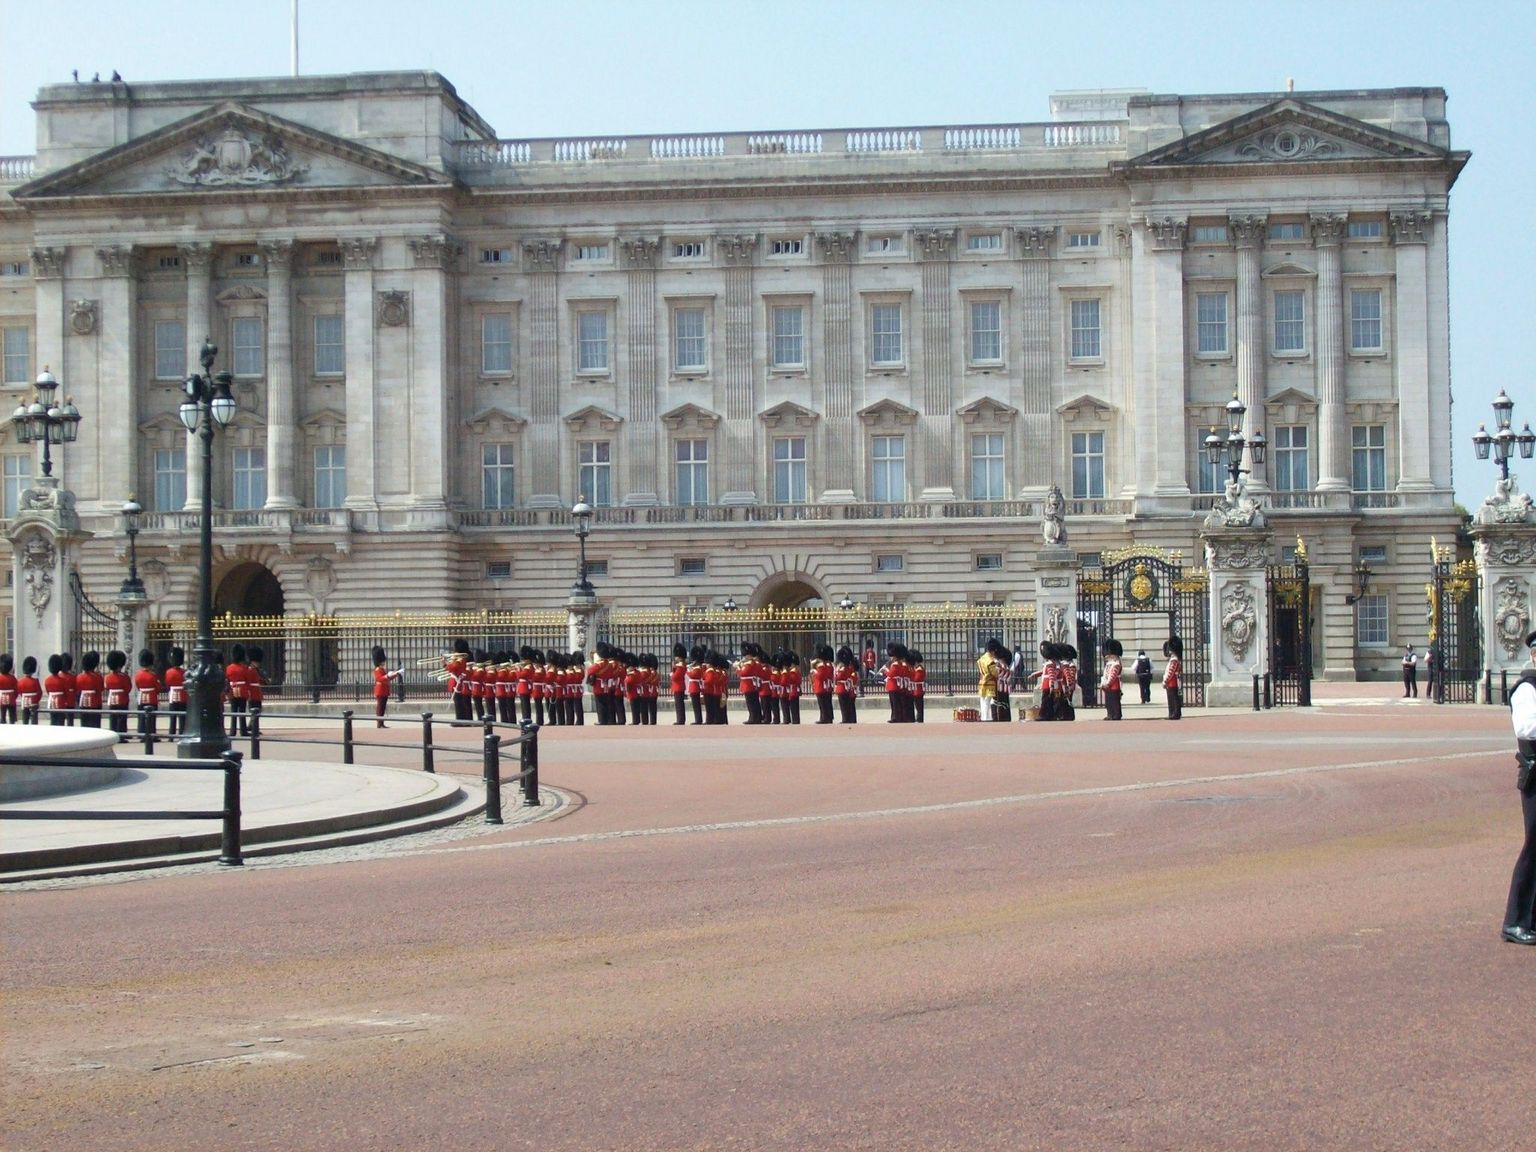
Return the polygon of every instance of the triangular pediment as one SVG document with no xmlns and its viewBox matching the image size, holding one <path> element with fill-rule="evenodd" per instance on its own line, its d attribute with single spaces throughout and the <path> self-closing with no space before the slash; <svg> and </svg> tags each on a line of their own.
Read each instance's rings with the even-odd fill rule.
<svg viewBox="0 0 1536 1152">
<path fill-rule="evenodd" d="M 818 414 L 800 405 L 786 400 L 759 413 L 759 418 L 768 429 L 775 429 L 780 427 L 805 428 L 812 427 L 818 418 Z"/>
<path fill-rule="evenodd" d="M 984 396 L 958 409 L 955 414 L 966 424 L 1005 424 L 1013 419 L 1018 413 L 1017 409 L 990 396 Z"/>
<path fill-rule="evenodd" d="M 660 420 L 669 429 L 675 431 L 685 427 L 712 429 L 720 423 L 721 416 L 694 403 L 686 403 L 660 416 Z"/>
<path fill-rule="evenodd" d="M 889 398 L 885 398 L 860 410 L 857 414 L 861 421 L 867 425 L 874 425 L 884 423 L 892 423 L 900 425 L 914 424 L 920 414 L 916 410 Z"/>
<path fill-rule="evenodd" d="M 323 408 L 312 413 L 301 420 L 299 425 L 307 432 L 313 432 L 324 429 L 329 429 L 346 426 L 346 418 L 344 412 L 334 408 Z"/>
<path fill-rule="evenodd" d="M 494 431 L 500 434 L 511 434 L 520 430 L 527 424 L 526 420 L 497 405 L 491 405 L 477 411 L 465 421 L 466 426 L 476 431 L 483 432 Z"/>
<path fill-rule="evenodd" d="M 240 104 L 226 102 L 22 185 L 12 192 L 17 201 L 96 196 L 239 193 L 371 187 L 450 185 L 451 178 L 440 172 Z"/>
<path fill-rule="evenodd" d="M 1081 416 L 1099 420 L 1107 419 L 1114 410 L 1114 405 L 1092 394 L 1084 393 L 1058 407 L 1057 412 L 1063 415 Z"/>
<path fill-rule="evenodd" d="M 591 430 L 615 431 L 622 425 L 622 418 L 616 414 L 603 409 L 595 405 L 589 405 L 563 418 L 567 426 L 576 431 Z"/>
<path fill-rule="evenodd" d="M 1126 166 L 1132 170 L 1198 164 L 1286 164 L 1372 160 L 1448 159 L 1451 154 L 1439 147 L 1289 97 L 1211 127 L 1137 157 Z"/>
</svg>

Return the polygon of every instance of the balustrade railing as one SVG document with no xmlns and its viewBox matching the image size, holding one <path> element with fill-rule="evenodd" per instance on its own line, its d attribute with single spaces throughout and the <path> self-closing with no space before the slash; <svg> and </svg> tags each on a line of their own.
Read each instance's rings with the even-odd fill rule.
<svg viewBox="0 0 1536 1152">
<path fill-rule="evenodd" d="M 31 179 L 35 174 L 35 156 L 0 156 L 0 182 L 9 183 L 19 183 Z"/>
</svg>

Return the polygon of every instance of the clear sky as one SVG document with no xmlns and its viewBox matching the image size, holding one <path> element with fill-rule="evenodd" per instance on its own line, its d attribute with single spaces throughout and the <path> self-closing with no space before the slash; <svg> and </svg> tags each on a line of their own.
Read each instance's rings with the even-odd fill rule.
<svg viewBox="0 0 1536 1152">
<path fill-rule="evenodd" d="M 1523 352 L 1536 319 L 1536 151 L 1525 128 L 1536 109 L 1536 3 L 1477 0 L 1460 5 L 1422 0 L 1293 0 L 1286 4 L 1185 0 L 1180 4 L 1055 0 L 452 0 L 300 0 L 300 68 L 306 74 L 418 69 L 440 71 L 502 137 L 1046 121 L 1049 94 L 1062 89 L 1139 87 L 1167 93 L 1250 92 L 1344 88 L 1440 85 L 1448 91 L 1453 146 L 1474 152 L 1453 193 L 1451 277 L 1456 486 L 1461 502 L 1472 508 L 1491 490 L 1495 466 L 1474 460 L 1469 439 L 1501 386 L 1516 402 L 1516 425 L 1536 418 L 1536 370 Z M 61 7 L 35 0 L 0 0 L 0 156 L 36 150 L 29 102 L 41 85 L 118 70 L 128 82 L 290 74 L 289 1 L 73 0 Z M 1535 461 L 1525 466 L 1525 489 L 1536 487 Z"/>
</svg>

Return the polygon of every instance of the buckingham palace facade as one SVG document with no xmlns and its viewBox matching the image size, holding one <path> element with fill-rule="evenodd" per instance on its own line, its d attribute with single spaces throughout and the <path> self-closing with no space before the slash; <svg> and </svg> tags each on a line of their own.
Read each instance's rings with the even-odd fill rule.
<svg viewBox="0 0 1536 1152">
<path fill-rule="evenodd" d="M 1204 439 L 1236 394 L 1271 449 L 1249 480 L 1281 542 L 1305 538 L 1314 576 L 1317 675 L 1343 678 L 1389 670 L 1403 644 L 1422 642 L 1430 538 L 1453 538 L 1447 249 L 1449 191 L 1469 155 L 1451 149 L 1444 91 L 1434 88 L 1194 96 L 1109 91 L 1059 94 L 1047 122 L 576 139 L 503 139 L 435 73 L 391 73 L 240 81 L 55 85 L 37 94 L 37 155 L 0 158 L 0 303 L 6 403 L 31 402 L 31 380 L 47 365 L 82 412 L 78 441 L 55 450 L 54 471 L 78 500 L 86 593 L 109 600 L 126 572 L 122 503 L 132 494 L 146 509 L 136 551 L 155 616 L 189 616 L 194 604 L 201 455 L 176 416 L 182 384 L 211 336 L 239 407 L 214 444 L 216 610 L 256 614 L 560 607 L 577 569 L 570 506 L 582 496 L 597 508 L 586 550 L 603 602 L 632 608 L 856 602 L 1007 603 L 1032 595 L 1044 497 L 1054 484 L 1066 495 L 1069 546 L 1086 555 L 1149 544 L 1200 562 L 1199 525 L 1227 476 L 1204 459 Z M 38 457 L 7 422 L 0 439 L 7 517 L 36 473 Z M 1367 596 L 1354 596 L 1362 560 L 1376 572 Z"/>
</svg>

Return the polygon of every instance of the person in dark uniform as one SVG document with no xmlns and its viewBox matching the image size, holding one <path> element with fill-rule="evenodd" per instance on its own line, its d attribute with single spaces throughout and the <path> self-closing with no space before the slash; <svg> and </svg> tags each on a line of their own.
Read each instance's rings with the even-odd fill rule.
<svg viewBox="0 0 1536 1152">
<path fill-rule="evenodd" d="M 1139 687 L 1140 703 L 1145 704 L 1150 703 L 1153 674 L 1152 662 L 1144 650 L 1138 650 L 1133 669 Z"/>
<path fill-rule="evenodd" d="M 4 653 L 0 658 L 0 723 L 17 724 L 17 679 L 14 674 L 14 657 L 9 653 Z"/>
<path fill-rule="evenodd" d="M 233 643 L 230 652 L 230 662 L 225 669 L 225 673 L 229 703 L 229 737 L 249 736 L 249 724 L 247 714 L 246 662 L 247 656 L 244 644 Z"/>
<path fill-rule="evenodd" d="M 1404 691 L 1404 698 L 1418 697 L 1417 679 L 1417 666 L 1419 658 L 1413 646 L 1409 644 L 1406 649 L 1401 660 Z"/>
<path fill-rule="evenodd" d="M 1504 941 L 1527 945 L 1536 944 L 1536 862 L 1536 630 L 1525 637 L 1531 663 L 1522 673 L 1510 695 L 1509 701 L 1520 766 L 1519 778 L 1525 834 L 1524 842 L 1513 871 L 1502 932 Z"/>
<path fill-rule="evenodd" d="M 114 648 L 107 653 L 106 662 L 109 670 L 104 679 L 105 707 L 109 715 L 109 729 L 122 735 L 127 733 L 127 719 L 132 681 L 125 671 L 128 661 L 127 654 Z"/>
<path fill-rule="evenodd" d="M 1166 640 L 1163 651 L 1167 659 L 1163 679 L 1168 706 L 1168 719 L 1179 721 L 1182 717 L 1182 641 L 1176 636 Z"/>
</svg>

